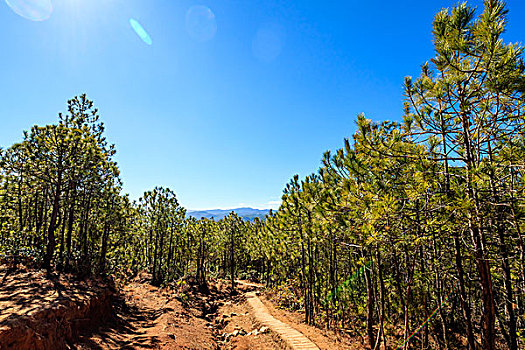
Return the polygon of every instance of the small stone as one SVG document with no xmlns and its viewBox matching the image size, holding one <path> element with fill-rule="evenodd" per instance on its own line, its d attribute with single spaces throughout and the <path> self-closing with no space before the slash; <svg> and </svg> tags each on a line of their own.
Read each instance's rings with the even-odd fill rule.
<svg viewBox="0 0 525 350">
<path fill-rule="evenodd" d="M 259 329 L 259 333 L 263 334 L 268 332 L 269 330 L 269 328 L 264 326 Z"/>
</svg>

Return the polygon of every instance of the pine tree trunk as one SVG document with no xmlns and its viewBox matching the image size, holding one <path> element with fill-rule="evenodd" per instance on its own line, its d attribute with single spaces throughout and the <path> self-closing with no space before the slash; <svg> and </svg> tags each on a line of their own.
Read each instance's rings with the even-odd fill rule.
<svg viewBox="0 0 525 350">
<path fill-rule="evenodd" d="M 53 203 L 53 207 L 50 222 L 48 229 L 47 236 L 47 245 L 46 252 L 43 263 L 43 267 L 50 271 L 51 269 L 51 263 L 53 258 L 55 247 L 55 236 L 54 236 L 57 225 L 57 220 L 58 214 L 60 207 L 61 191 L 62 183 L 62 171 L 59 171 L 58 174 Z"/>
<path fill-rule="evenodd" d="M 365 279 L 367 291 L 367 333 L 369 344 L 370 349 L 375 349 L 375 338 L 374 327 L 375 323 L 374 316 L 374 309 L 375 305 L 373 289 L 371 277 L 369 269 L 365 266 L 364 270 L 365 274 Z"/>
<path fill-rule="evenodd" d="M 235 288 L 235 275 L 234 277 L 235 269 L 234 248 L 235 246 L 234 237 L 235 231 L 234 233 L 235 228 L 231 228 L 230 247 L 230 270 L 231 288 L 231 292 L 233 295 Z"/>
</svg>

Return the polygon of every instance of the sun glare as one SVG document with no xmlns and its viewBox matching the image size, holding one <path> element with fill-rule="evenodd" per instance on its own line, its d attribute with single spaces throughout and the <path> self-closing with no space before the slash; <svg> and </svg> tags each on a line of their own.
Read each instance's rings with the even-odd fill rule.
<svg viewBox="0 0 525 350">
<path fill-rule="evenodd" d="M 132 28 L 142 41 L 148 45 L 152 45 L 152 40 L 150 36 L 138 21 L 132 18 L 129 21 Z"/>
<path fill-rule="evenodd" d="M 189 8 L 186 14 L 186 29 L 189 35 L 194 39 L 202 42 L 211 40 L 215 35 L 217 31 L 217 25 L 215 15 L 210 8 L 202 5 L 197 5 Z"/>
<path fill-rule="evenodd" d="M 43 21 L 48 19 L 51 15 L 53 11 L 53 6 L 50 0 L 5 0 L 7 4 L 15 13 L 24 18 L 29 20 L 36 21 Z"/>
</svg>

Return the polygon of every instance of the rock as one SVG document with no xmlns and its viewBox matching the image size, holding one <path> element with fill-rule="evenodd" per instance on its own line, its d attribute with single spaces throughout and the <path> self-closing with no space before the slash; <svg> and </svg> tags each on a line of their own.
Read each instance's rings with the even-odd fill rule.
<svg viewBox="0 0 525 350">
<path fill-rule="evenodd" d="M 269 332 L 269 328 L 264 326 L 259 329 L 259 333 L 264 334 L 264 333 L 268 333 Z"/>
</svg>

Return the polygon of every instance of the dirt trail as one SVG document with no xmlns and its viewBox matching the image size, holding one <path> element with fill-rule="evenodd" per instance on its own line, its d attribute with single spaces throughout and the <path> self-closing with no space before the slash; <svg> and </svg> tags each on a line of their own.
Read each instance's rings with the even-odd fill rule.
<svg viewBox="0 0 525 350">
<path fill-rule="evenodd" d="M 212 331 L 207 322 L 202 316 L 200 310 L 183 305 L 183 301 L 178 294 L 154 287 L 141 281 L 135 281 L 124 286 L 121 295 L 121 299 L 115 303 L 115 316 L 99 329 L 86 331 L 81 336 L 78 343 L 71 348 L 82 349 L 192 349 L 209 350 L 216 349 L 216 342 Z"/>
<path fill-rule="evenodd" d="M 168 288 L 157 288 L 148 284 L 146 280 L 138 280 L 126 285 L 122 290 L 122 299 L 115 304 L 116 316 L 103 327 L 92 331 L 84 332 L 74 349 L 146 349 L 241 350 L 275 350 L 288 348 L 294 350 L 323 350 L 360 349 L 340 340 L 335 334 L 306 325 L 300 321 L 301 315 L 276 309 L 263 295 L 257 296 L 258 291 L 263 289 L 262 285 L 242 281 L 238 281 L 236 295 L 229 295 L 229 284 L 218 281 L 210 283 L 210 291 L 200 292 L 197 287 L 188 285 L 183 290 L 175 291 Z"/>
<path fill-rule="evenodd" d="M 253 287 L 247 296 L 247 303 L 254 305 L 250 307 L 250 311 L 256 319 L 256 309 L 265 311 L 260 316 L 270 322 L 274 323 L 277 330 L 273 332 L 283 345 L 281 348 L 286 347 L 292 349 L 294 345 L 298 349 L 344 350 L 360 350 L 365 348 L 362 342 L 343 333 L 325 329 L 321 329 L 314 326 L 308 325 L 304 322 L 304 314 L 300 312 L 293 312 L 277 308 L 274 303 L 270 299 L 272 294 L 262 293 L 255 293 L 257 299 L 253 298 L 253 292 L 263 290 L 264 286 L 259 284 L 255 284 L 250 282 L 238 281 L 241 284 Z M 287 332 L 289 336 L 281 336 L 279 332 L 283 333 Z M 255 322 L 263 324 L 260 320 Z M 284 337 L 291 338 L 287 341 Z"/>
<path fill-rule="evenodd" d="M 256 321 L 258 323 L 268 328 L 279 337 L 280 340 L 289 348 L 293 350 L 319 350 L 318 346 L 299 331 L 288 324 L 279 320 L 272 316 L 257 295 L 259 292 L 251 291 L 244 294 L 250 307 Z M 262 289 L 263 285 L 242 281 L 236 281 L 241 285 L 258 289 Z"/>
<path fill-rule="evenodd" d="M 98 329 L 87 330 L 81 334 L 79 340 L 71 349 L 182 349 L 205 350 L 227 349 L 246 350 L 273 350 L 282 349 L 281 344 L 267 331 L 262 331 L 249 312 L 250 308 L 246 302 L 243 287 L 239 285 L 240 293 L 231 297 L 227 285 L 220 282 L 210 284 L 210 290 L 205 292 L 199 291 L 197 286 L 188 285 L 180 291 L 175 291 L 168 288 L 158 288 L 150 285 L 145 281 L 139 279 L 121 288 L 121 299 L 115 303 L 115 316 Z"/>
<path fill-rule="evenodd" d="M 153 349 L 236 350 L 320 349 L 338 350 L 342 349 L 335 338 L 316 328 L 307 326 L 299 321 L 300 315 L 276 309 L 273 304 L 262 295 L 258 296 L 254 293 L 263 289 L 262 285 L 239 281 L 235 293 L 230 294 L 230 284 L 220 280 L 211 281 L 206 289 L 190 281 L 179 281 L 167 287 L 159 288 L 150 285 L 151 275 L 142 274 L 116 290 L 112 285 L 99 280 L 77 280 L 71 276 L 64 275 L 48 277 L 43 271 L 32 270 L 9 273 L 0 266 L 0 324 L 0 348 L 33 349 Z M 318 346 L 309 341 L 306 337 L 314 341 Z"/>
<path fill-rule="evenodd" d="M 269 327 L 271 331 L 276 333 L 289 348 L 293 350 L 319 350 L 319 347 L 304 335 L 289 325 L 271 316 L 266 308 L 257 296 L 255 292 L 250 292 L 246 294 L 248 304 L 252 307 L 256 320 L 265 326 Z"/>
</svg>

